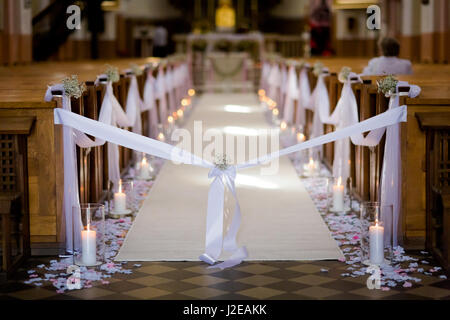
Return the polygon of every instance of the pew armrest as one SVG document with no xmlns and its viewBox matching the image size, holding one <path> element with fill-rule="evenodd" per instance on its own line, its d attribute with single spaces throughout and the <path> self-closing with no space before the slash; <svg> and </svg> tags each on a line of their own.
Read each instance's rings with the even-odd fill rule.
<svg viewBox="0 0 450 320">
<path fill-rule="evenodd" d="M 450 112 L 417 112 L 415 115 L 418 120 L 421 130 L 425 130 L 429 128 L 438 129 L 450 129 Z"/>
</svg>

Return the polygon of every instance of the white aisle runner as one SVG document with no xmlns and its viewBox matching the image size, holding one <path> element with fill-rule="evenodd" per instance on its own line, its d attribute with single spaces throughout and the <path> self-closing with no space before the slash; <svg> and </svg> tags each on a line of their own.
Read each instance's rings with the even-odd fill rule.
<svg viewBox="0 0 450 320">
<path fill-rule="evenodd" d="M 241 227 L 238 236 L 238 243 L 246 245 L 249 252 L 248 260 L 325 260 L 338 259 L 344 257 L 296 173 L 295 169 L 287 157 L 281 157 L 278 174 L 270 176 L 260 176 L 260 167 L 240 171 L 236 179 L 237 192 L 243 216 Z M 210 182 L 207 169 L 184 165 L 175 165 L 168 160 L 161 170 L 156 181 L 136 218 L 116 259 L 118 261 L 198 261 L 205 248 L 206 209 Z M 195 110 L 185 127 L 193 134 L 194 120 L 203 120 L 203 133 L 209 128 L 218 128 L 232 134 L 252 135 L 255 129 L 269 129 L 255 94 L 206 94 L 201 97 Z"/>
</svg>

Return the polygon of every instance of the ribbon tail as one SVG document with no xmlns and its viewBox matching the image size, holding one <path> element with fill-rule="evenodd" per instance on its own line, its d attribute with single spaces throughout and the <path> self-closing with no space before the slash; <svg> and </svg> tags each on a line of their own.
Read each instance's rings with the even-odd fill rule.
<svg viewBox="0 0 450 320">
<path fill-rule="evenodd" d="M 222 252 L 223 238 L 223 216 L 224 196 L 225 188 L 220 177 L 216 177 L 212 183 L 209 190 L 208 199 L 207 217 L 206 230 L 205 253 L 200 256 L 199 259 L 209 264 L 214 264 L 219 258 Z"/>
</svg>

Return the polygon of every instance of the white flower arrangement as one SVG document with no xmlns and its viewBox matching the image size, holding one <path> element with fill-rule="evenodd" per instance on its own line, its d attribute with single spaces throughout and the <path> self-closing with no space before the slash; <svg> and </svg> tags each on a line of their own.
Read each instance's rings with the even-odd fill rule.
<svg viewBox="0 0 450 320">
<path fill-rule="evenodd" d="M 134 75 L 139 76 L 143 74 L 143 71 L 140 66 L 134 63 L 131 63 L 130 65 L 131 69 L 134 74 Z"/>
<path fill-rule="evenodd" d="M 69 97 L 73 97 L 79 99 L 83 94 L 86 90 L 86 86 L 84 82 L 79 83 L 77 75 L 72 75 L 71 77 L 67 77 L 62 80 L 62 82 L 64 89 L 65 95 Z"/>
<path fill-rule="evenodd" d="M 119 81 L 120 77 L 119 73 L 118 68 L 110 65 L 106 65 L 107 67 L 105 73 L 107 77 L 107 81 L 114 82 L 112 83 Z"/>
<path fill-rule="evenodd" d="M 229 168 L 230 166 L 230 162 L 228 158 L 225 154 L 219 154 L 221 155 L 216 155 L 216 159 L 214 163 L 215 167 L 223 171 Z"/>
<path fill-rule="evenodd" d="M 323 63 L 319 62 L 316 62 L 313 67 L 313 74 L 317 77 L 319 77 L 321 75 L 324 68 L 324 67 Z"/>
<path fill-rule="evenodd" d="M 351 72 L 352 69 L 350 67 L 344 66 L 341 70 L 338 76 L 338 80 L 343 83 L 349 80 L 349 76 Z"/>
<path fill-rule="evenodd" d="M 398 81 L 393 75 L 390 75 L 378 81 L 377 82 L 378 88 L 378 92 L 382 92 L 386 97 L 390 97 L 391 95 L 396 93 L 396 92 Z"/>
</svg>

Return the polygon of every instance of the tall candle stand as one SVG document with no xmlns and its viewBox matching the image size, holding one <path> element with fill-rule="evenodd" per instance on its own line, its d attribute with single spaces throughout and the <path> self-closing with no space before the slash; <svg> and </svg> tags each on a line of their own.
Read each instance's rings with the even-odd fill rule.
<svg viewBox="0 0 450 320">
<path fill-rule="evenodd" d="M 120 179 L 117 184 L 109 184 L 108 197 L 109 201 L 108 204 L 108 214 L 111 218 L 116 219 L 122 218 L 134 214 L 136 210 L 135 198 L 134 181 L 129 179 L 125 180 Z"/>
<path fill-rule="evenodd" d="M 330 177 L 328 183 L 328 211 L 334 213 L 345 213 L 351 211 L 352 205 L 352 181 L 351 177 L 344 180 L 342 177 L 334 178 L 336 177 Z"/>
<path fill-rule="evenodd" d="M 366 202 L 361 205 L 361 213 L 360 217 L 361 233 L 360 239 L 361 243 L 361 261 L 367 265 L 387 265 L 393 262 L 393 209 L 392 205 L 382 206 L 377 202 Z"/>
<path fill-rule="evenodd" d="M 105 262 L 105 242 L 104 238 L 105 230 L 105 209 L 103 204 L 87 203 L 86 204 L 82 204 L 73 207 L 73 219 L 72 223 L 73 231 L 73 263 L 80 266 L 93 267 L 101 265 Z"/>
</svg>

